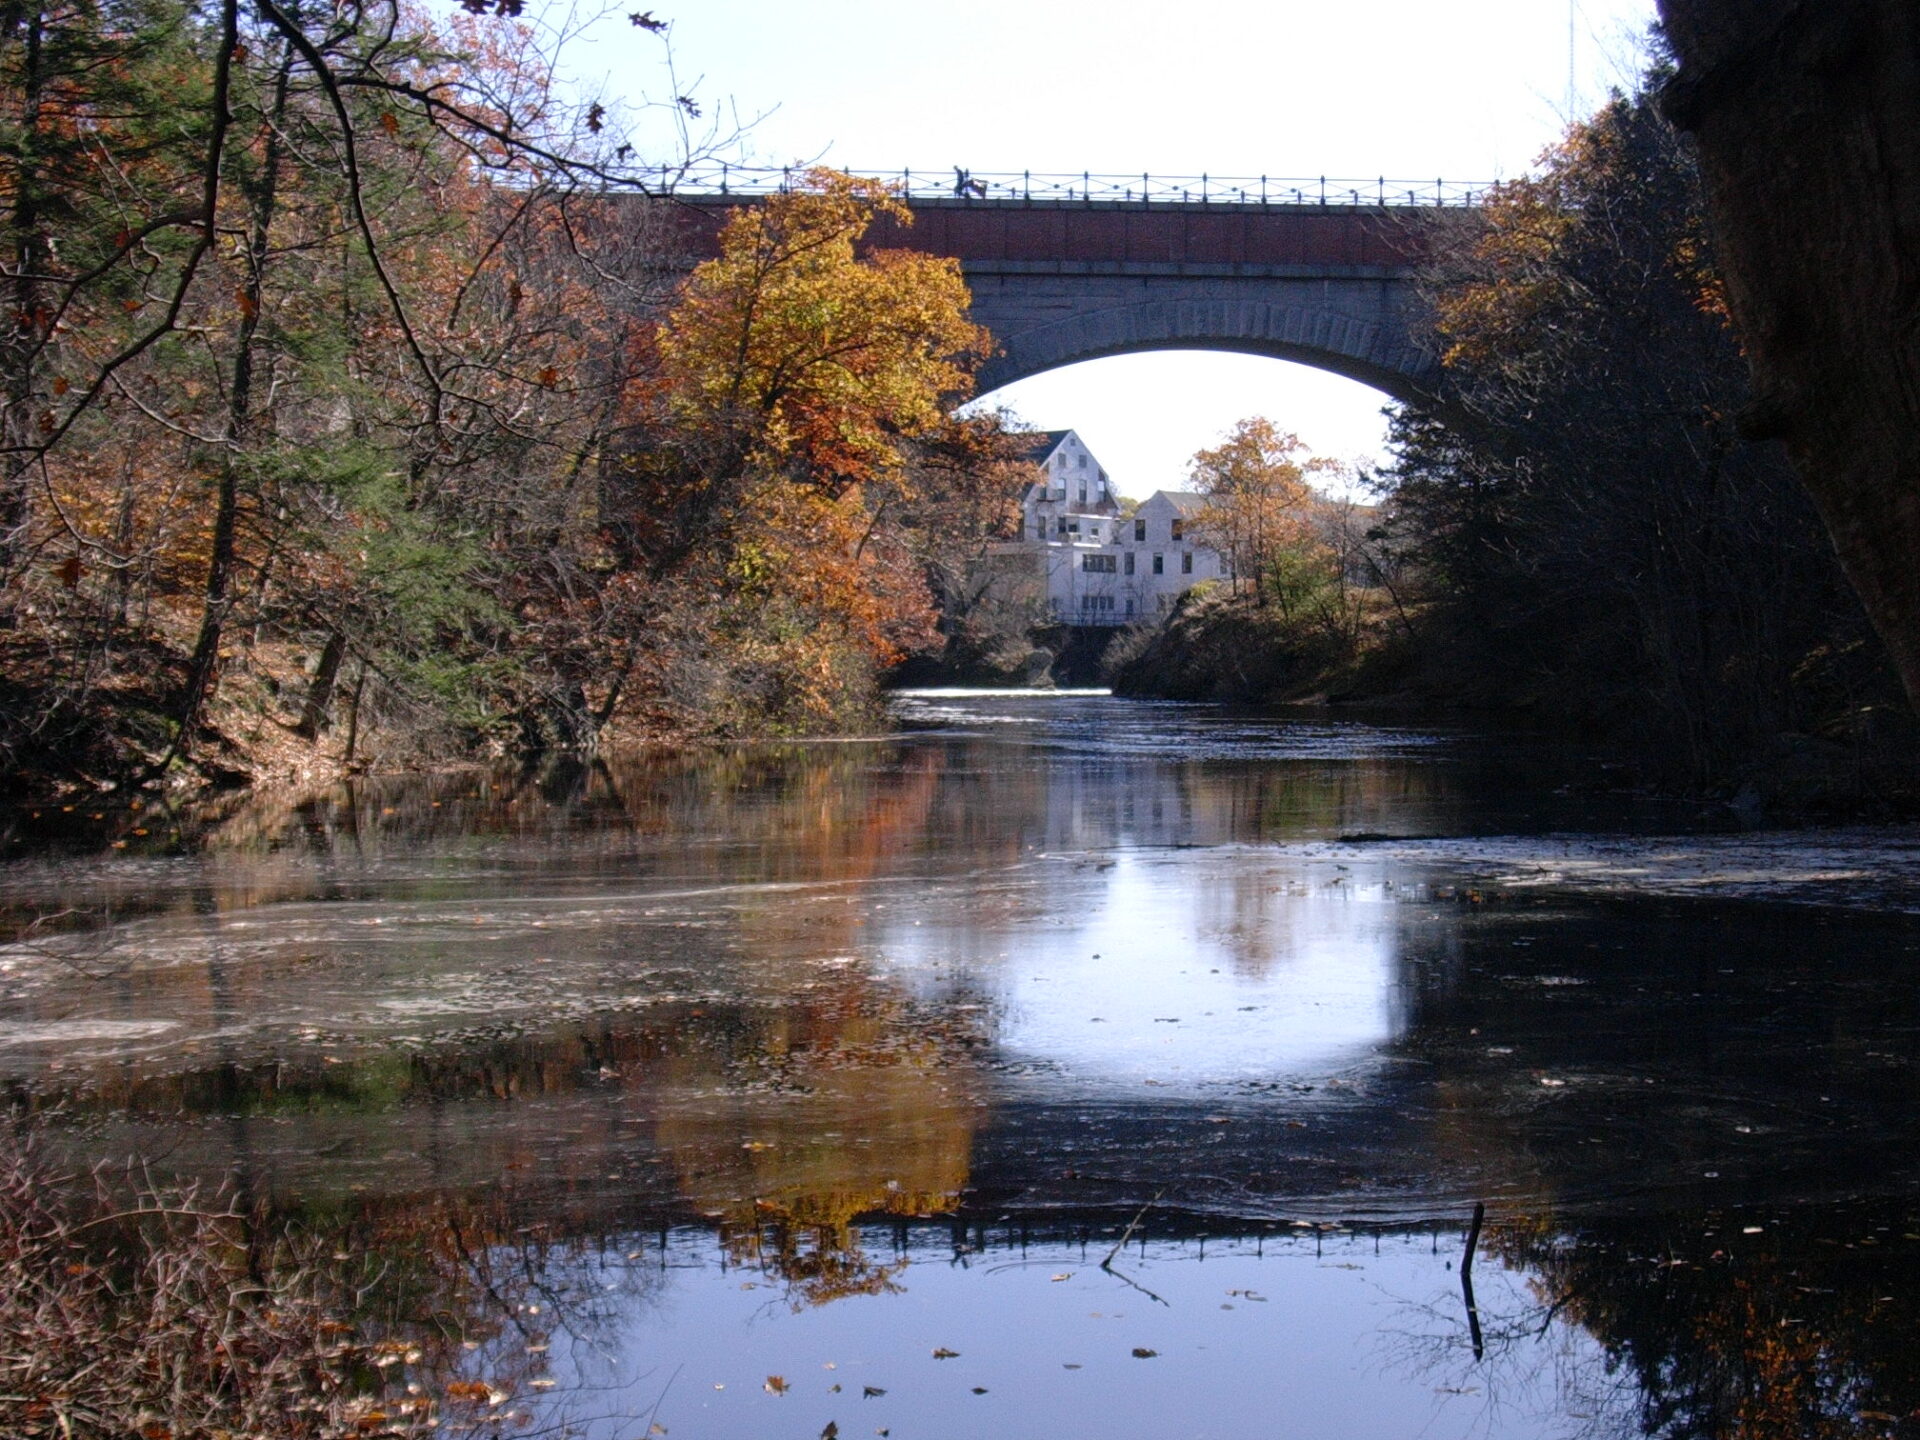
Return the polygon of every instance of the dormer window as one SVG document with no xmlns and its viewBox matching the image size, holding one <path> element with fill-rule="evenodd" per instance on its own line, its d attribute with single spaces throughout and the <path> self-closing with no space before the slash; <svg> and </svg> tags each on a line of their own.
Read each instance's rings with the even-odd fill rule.
<svg viewBox="0 0 1920 1440">
<path fill-rule="evenodd" d="M 1184 519 L 1176 517 L 1171 520 L 1171 540 L 1178 541 L 1184 538 Z"/>
</svg>

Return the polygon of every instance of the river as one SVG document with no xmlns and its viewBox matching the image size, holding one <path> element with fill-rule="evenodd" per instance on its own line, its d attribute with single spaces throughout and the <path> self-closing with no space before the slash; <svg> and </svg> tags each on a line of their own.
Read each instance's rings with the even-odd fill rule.
<svg viewBox="0 0 1920 1440">
<path fill-rule="evenodd" d="M 1088 694 L 906 693 L 895 734 L 848 741 L 678 752 L 544 770 L 365 781 L 321 797 L 256 797 L 192 815 L 109 815 L 113 845 L 19 841 L 0 871 L 0 1078 L 70 1156 L 202 1183 L 408 1275 L 466 1340 L 452 1361 L 521 1429 L 566 1423 L 593 1437 L 1251 1437 L 1835 1436 L 1920 1434 L 1920 1101 L 1919 836 L 1901 829 L 1740 835 L 1724 811 L 1619 792 L 1604 763 L 1524 738 L 1431 728 L 1272 720 Z M 1487 1216 L 1461 1280 L 1475 1206 Z"/>
</svg>

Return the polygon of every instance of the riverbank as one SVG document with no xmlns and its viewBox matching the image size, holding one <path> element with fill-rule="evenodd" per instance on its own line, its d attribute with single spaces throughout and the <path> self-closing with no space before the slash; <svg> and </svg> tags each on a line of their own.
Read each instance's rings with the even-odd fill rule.
<svg viewBox="0 0 1920 1440">
<path fill-rule="evenodd" d="M 1567 676 L 1537 664 L 1494 664 L 1470 639 L 1419 606 L 1403 608 L 1380 596 L 1340 617 L 1294 613 L 1217 591 L 1195 591 L 1158 627 L 1122 634 L 1108 652 L 1107 675 L 1116 696 L 1193 701 L 1275 710 L 1307 706 L 1343 713 L 1502 724 L 1604 747 L 1620 768 L 1608 781 L 1724 802 L 1746 823 L 1905 819 L 1920 815 L 1920 727 L 1903 707 L 1883 701 L 1809 694 L 1800 729 L 1759 733 L 1750 726 L 1663 713 L 1639 687 L 1588 676 Z M 1804 669 L 1810 692 L 1822 678 L 1814 656 Z"/>
<path fill-rule="evenodd" d="M 690 676 L 662 665 L 645 695 L 635 683 L 586 687 L 535 686 L 505 657 L 488 672 L 448 664 L 453 679 L 343 658 L 318 641 L 265 634 L 245 637 L 225 652 L 186 745 L 179 745 L 178 702 L 189 661 L 191 633 L 183 625 L 155 623 L 138 644 L 110 658 L 96 674 L 68 684 L 43 654 L 0 666 L 0 709 L 46 717 L 39 728 L 21 727 L 0 750 L 0 808 L 84 816 L 92 811 L 192 808 L 238 793 L 312 793 L 357 777 L 424 774 L 592 757 L 602 752 L 865 733 L 883 726 L 884 707 L 872 666 L 842 655 L 830 692 L 815 705 L 792 704 L 792 667 L 778 654 L 731 668 L 709 659 Z M 18 634 L 0 637 L 0 663 L 18 659 L 26 644 Z"/>
</svg>

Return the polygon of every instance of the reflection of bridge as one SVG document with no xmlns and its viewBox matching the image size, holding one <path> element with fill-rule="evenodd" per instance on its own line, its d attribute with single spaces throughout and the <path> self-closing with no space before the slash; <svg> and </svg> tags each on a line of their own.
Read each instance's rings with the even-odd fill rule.
<svg viewBox="0 0 1920 1440">
<path fill-rule="evenodd" d="M 912 230 L 879 232 L 874 241 L 959 258 L 975 299 L 973 317 L 992 331 L 1002 350 L 978 375 L 982 392 L 1083 359 L 1150 350 L 1211 349 L 1271 356 L 1341 374 L 1403 399 L 1422 395 L 1438 363 L 1417 337 L 1412 275 L 1438 230 L 1462 222 L 1488 187 L 1398 181 L 1208 177 L 987 175 L 955 170 L 953 177 L 898 176 L 916 216 Z M 781 188 L 787 172 L 732 172 L 699 178 L 704 206 Z"/>
</svg>

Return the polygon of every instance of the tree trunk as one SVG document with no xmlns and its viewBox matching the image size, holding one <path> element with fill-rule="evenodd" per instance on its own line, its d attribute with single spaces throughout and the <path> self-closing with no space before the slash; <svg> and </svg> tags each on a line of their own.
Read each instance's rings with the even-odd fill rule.
<svg viewBox="0 0 1920 1440">
<path fill-rule="evenodd" d="M 8 16 L 6 43 L 21 46 L 22 73 L 16 122 L 24 138 L 22 165 L 9 179 L 13 193 L 7 250 L 13 274 L 8 288 L 12 311 L 0 349 L 0 369 L 4 370 L 4 401 L 0 411 L 0 451 L 4 451 L 5 481 L 0 491 L 0 585 L 9 589 L 24 542 L 30 469 L 25 461 L 38 437 L 35 387 L 39 356 L 49 329 L 41 275 L 47 270 L 48 242 L 39 203 L 41 181 L 32 164 L 32 142 L 41 128 L 42 113 L 44 18 L 38 6 Z M 12 595 L 0 602 L 0 624 L 12 620 Z"/>
<path fill-rule="evenodd" d="M 270 236 L 276 215 L 278 174 L 282 157 L 282 126 L 286 111 L 292 61 L 290 52 L 279 68 L 271 114 L 266 124 L 260 172 L 244 188 L 249 200 L 247 274 L 239 293 L 240 311 L 231 373 L 225 443 L 219 456 L 215 520 L 200 630 L 176 716 L 178 728 L 168 761 L 188 753 L 218 669 L 219 651 L 232 598 L 230 593 L 235 569 L 240 467 L 255 417 L 253 409 L 254 347 L 260 320 Z"/>
<path fill-rule="evenodd" d="M 346 649 L 344 637 L 338 630 L 329 633 L 304 700 L 301 718 L 294 731 L 311 743 L 328 727 L 331 701 Z"/>
<path fill-rule="evenodd" d="M 1659 0 L 1680 69 L 1661 97 L 1667 117 L 1696 136 L 1732 315 L 1747 349 L 1757 399 L 1741 422 L 1749 437 L 1784 440 L 1916 708 L 1920 710 L 1920 10 L 1909 0 Z"/>
</svg>

